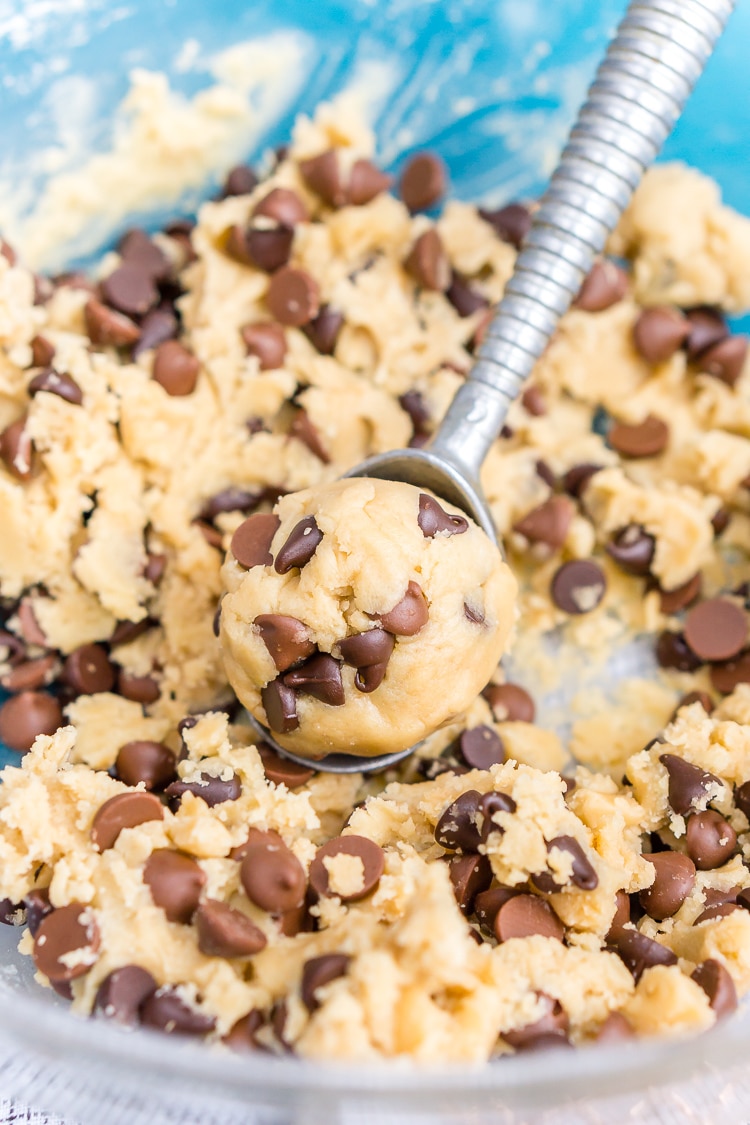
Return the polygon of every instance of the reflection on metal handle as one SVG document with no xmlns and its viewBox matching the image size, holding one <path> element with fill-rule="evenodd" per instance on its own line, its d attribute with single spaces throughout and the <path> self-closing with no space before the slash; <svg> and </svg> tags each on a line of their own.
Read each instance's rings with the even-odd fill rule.
<svg viewBox="0 0 750 1125">
<path fill-rule="evenodd" d="M 646 167 L 653 161 L 674 126 L 733 9 L 735 0 L 633 0 L 604 58 L 539 207 L 504 294 L 489 325 L 470 376 L 455 397 L 432 446 L 433 451 L 459 465 L 472 479 L 477 473 L 514 400 L 574 297 L 629 201 Z"/>
</svg>

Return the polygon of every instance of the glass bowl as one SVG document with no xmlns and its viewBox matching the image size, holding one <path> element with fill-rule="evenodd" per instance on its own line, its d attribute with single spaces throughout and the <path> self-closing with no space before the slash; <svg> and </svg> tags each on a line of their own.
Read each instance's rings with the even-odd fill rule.
<svg viewBox="0 0 750 1125">
<path fill-rule="evenodd" d="M 189 97 L 212 83 L 213 58 L 241 41 L 259 40 L 257 72 L 239 76 L 257 108 L 255 128 L 236 140 L 234 157 L 255 159 L 287 137 L 295 116 L 346 90 L 363 105 L 375 129 L 381 161 L 392 172 L 416 148 L 436 149 L 449 167 L 453 195 L 492 205 L 537 194 L 551 169 L 606 42 L 625 6 L 620 0 L 315 0 L 201 2 L 194 0 L 23 0 L 0 0 L 0 46 L 2 154 L 0 158 L 0 225 L 8 239 L 53 175 L 73 169 L 112 144 L 114 111 L 126 93 L 132 68 L 165 72 L 175 90 Z M 574 1120 L 614 1119 L 610 1099 L 617 1094 L 619 1107 L 641 1104 L 649 1088 L 741 1063 L 750 1044 L 750 1013 L 742 1013 L 703 1038 L 521 1056 L 483 1067 L 326 1066 L 261 1055 L 244 1057 L 71 1017 L 58 997 L 33 983 L 30 961 L 16 954 L 17 931 L 0 926 L 0 1092 L 70 1116 L 83 1125 L 145 1125 L 152 1122 L 253 1123 L 364 1121 L 527 1122 L 538 1111 L 551 1123 L 570 1102 Z M 664 155 L 685 160 L 717 179 L 728 204 L 750 211 L 750 187 L 742 143 L 750 133 L 750 100 L 740 98 L 750 40 L 750 7 L 741 4 Z M 219 151 L 203 176 L 178 195 L 95 224 L 64 249 L 66 266 L 90 259 L 134 219 L 148 223 L 191 210 L 213 193 L 230 161 Z M 0 746 L 0 765 L 18 759 Z"/>
</svg>

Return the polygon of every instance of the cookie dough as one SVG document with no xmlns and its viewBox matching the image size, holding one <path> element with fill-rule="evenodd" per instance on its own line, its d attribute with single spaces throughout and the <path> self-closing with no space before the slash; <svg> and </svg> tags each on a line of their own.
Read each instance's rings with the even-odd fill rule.
<svg viewBox="0 0 750 1125">
<path fill-rule="evenodd" d="M 250 516 L 236 531 L 221 574 L 227 591 L 221 602 L 221 640 L 227 676 L 239 699 L 261 723 L 268 725 L 281 745 L 311 759 L 336 750 L 366 757 L 405 750 L 463 714 L 491 677 L 502 654 L 514 619 L 515 580 L 494 544 L 472 520 L 415 486 L 381 480 L 352 478 L 282 498 L 270 514 Z"/>
<path fill-rule="evenodd" d="M 290 147 L 259 183 L 250 167 L 231 170 L 220 198 L 155 233 L 128 231 L 92 276 L 37 277 L 6 241 L 0 247 L 0 676 L 0 729 L 11 759 L 0 784 L 0 922 L 17 927 L 21 949 L 76 1012 L 253 1050 L 324 1059 L 478 1062 L 534 1048 L 703 1031 L 729 1015 L 750 986 L 750 649 L 747 630 L 750 541 L 750 384 L 746 337 L 730 329 L 723 311 L 745 309 L 750 291 L 749 221 L 723 207 L 713 186 L 681 167 L 648 173 L 610 247 L 620 259 L 597 262 L 487 457 L 482 481 L 520 597 L 512 650 L 474 699 L 388 775 L 336 776 L 282 759 L 250 732 L 225 672 L 219 635 L 235 631 L 275 679 L 271 649 L 251 622 L 283 605 L 241 607 L 261 577 L 286 599 L 327 555 L 280 575 L 274 565 L 312 501 L 367 455 L 428 440 L 469 368 L 491 304 L 500 297 L 530 215 L 520 202 L 493 212 L 451 200 L 434 220 L 419 211 L 445 184 L 439 159 L 419 156 L 396 185 L 375 166 L 370 135 L 340 108 L 324 107 L 296 125 Z M 422 573 L 400 571 L 411 526 L 409 567 L 454 552 L 453 605 L 461 630 L 481 628 L 460 613 L 469 588 L 491 587 L 473 532 L 426 539 L 414 503 L 392 542 L 397 562 L 350 632 L 371 633 Z M 329 634 L 285 603 L 341 668 L 342 683 L 374 674 L 338 656 L 341 592 L 322 574 L 309 599 L 337 608 Z M 608 659 L 635 635 L 657 665 L 611 690 Z M 239 569 L 246 520 L 265 521 L 274 563 Z M 466 668 L 454 657 L 431 667 L 431 711 L 444 706 Z M 398 635 L 378 692 L 386 690 L 394 657 L 422 641 Z M 320 702 L 294 686 L 299 715 Z M 572 676 L 578 693 L 569 707 L 563 690 Z"/>
</svg>

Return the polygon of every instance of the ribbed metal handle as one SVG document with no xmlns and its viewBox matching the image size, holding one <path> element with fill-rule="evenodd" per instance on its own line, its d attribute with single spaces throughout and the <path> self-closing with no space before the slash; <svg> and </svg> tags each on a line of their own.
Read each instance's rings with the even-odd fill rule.
<svg viewBox="0 0 750 1125">
<path fill-rule="evenodd" d="M 629 6 L 595 78 L 541 203 L 468 379 L 459 390 L 432 445 L 433 452 L 457 464 L 469 478 L 475 477 L 505 418 L 509 406 L 522 387 L 618 221 L 646 167 L 652 163 L 678 119 L 734 7 L 734 0 L 636 0 Z"/>
</svg>

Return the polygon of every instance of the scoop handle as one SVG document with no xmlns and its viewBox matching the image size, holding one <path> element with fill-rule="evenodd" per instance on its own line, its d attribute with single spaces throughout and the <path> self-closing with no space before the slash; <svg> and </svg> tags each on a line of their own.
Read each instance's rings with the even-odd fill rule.
<svg viewBox="0 0 750 1125">
<path fill-rule="evenodd" d="M 517 396 L 623 212 L 648 165 L 652 163 L 678 119 L 734 7 L 734 0 L 632 0 L 599 68 L 515 264 L 514 272 L 494 313 L 468 379 L 457 392 L 431 446 L 432 452 L 456 465 L 470 480 L 477 478 L 481 464 L 504 423 L 509 406 Z"/>
</svg>

